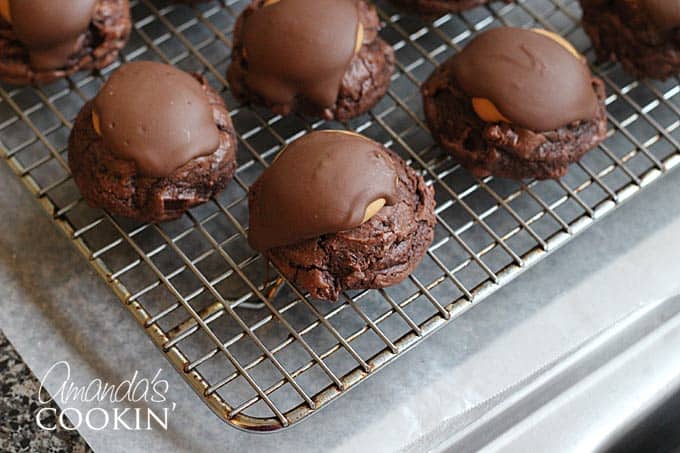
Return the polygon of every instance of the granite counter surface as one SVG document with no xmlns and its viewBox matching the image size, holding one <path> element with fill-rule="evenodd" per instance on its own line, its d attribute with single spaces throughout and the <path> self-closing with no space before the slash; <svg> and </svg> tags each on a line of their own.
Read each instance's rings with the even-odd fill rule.
<svg viewBox="0 0 680 453">
<path fill-rule="evenodd" d="M 53 431 L 47 431 L 40 428 L 35 421 L 34 415 L 41 406 L 36 399 L 40 383 L 21 358 L 4 334 L 0 331 L 0 451 L 7 452 L 46 452 L 59 453 L 63 452 L 82 453 L 92 451 L 86 442 L 76 430 L 68 430 L 58 427 Z M 45 423 L 54 425 L 54 416 L 44 418 Z M 52 402 L 51 407 L 56 409 L 56 405 Z"/>
</svg>

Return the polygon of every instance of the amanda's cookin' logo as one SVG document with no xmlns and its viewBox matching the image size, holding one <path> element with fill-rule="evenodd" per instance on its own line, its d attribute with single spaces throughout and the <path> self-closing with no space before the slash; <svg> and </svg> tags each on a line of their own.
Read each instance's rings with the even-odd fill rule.
<svg viewBox="0 0 680 453">
<path fill-rule="evenodd" d="M 43 405 L 36 413 L 36 423 L 40 428 L 50 431 L 54 430 L 59 426 L 66 430 L 75 430 L 84 425 L 93 430 L 150 430 L 156 428 L 167 429 L 169 413 L 175 410 L 176 403 L 168 401 L 166 395 L 169 388 L 168 382 L 160 377 L 161 369 L 150 379 L 143 377 L 136 371 L 130 379 L 126 379 L 116 385 L 105 382 L 97 378 L 84 386 L 79 386 L 71 380 L 71 368 L 67 361 L 59 361 L 50 367 L 41 380 L 38 395 L 39 402 Z M 50 396 L 44 387 L 47 380 L 60 382 L 54 396 Z M 71 406 L 74 401 L 80 406 L 93 406 L 85 411 Z M 61 410 L 48 405 L 52 400 L 61 408 Z M 106 407 L 98 407 L 97 403 L 106 402 Z"/>
</svg>

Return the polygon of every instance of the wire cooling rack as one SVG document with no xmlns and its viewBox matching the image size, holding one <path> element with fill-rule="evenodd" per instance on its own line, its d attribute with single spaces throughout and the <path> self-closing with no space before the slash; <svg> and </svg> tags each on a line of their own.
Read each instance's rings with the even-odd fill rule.
<svg viewBox="0 0 680 453">
<path fill-rule="evenodd" d="M 84 102 L 95 95 L 116 64 L 99 74 L 84 74 L 40 88 L 0 87 L 0 139 L 5 160 L 123 302 L 152 339 L 203 400 L 227 423 L 246 430 L 273 431 L 295 424 L 343 394 L 538 261 L 678 163 L 680 111 L 677 79 L 661 82 L 633 80 L 612 63 L 592 68 L 607 83 L 610 133 L 606 141 L 573 166 L 562 181 L 515 181 L 491 178 L 475 179 L 435 146 L 424 124 L 418 87 L 437 65 L 462 47 L 477 31 L 499 25 L 548 28 L 565 36 L 593 61 L 593 52 L 579 24 L 580 8 L 574 0 L 525 0 L 513 5 L 496 3 L 458 15 L 446 15 L 429 23 L 403 14 L 385 3 L 379 3 L 384 38 L 396 49 L 397 67 L 389 93 L 370 113 L 344 124 L 322 122 L 300 116 L 276 117 L 265 109 L 240 104 L 231 96 L 224 77 L 229 58 L 232 25 L 246 1 L 225 0 L 190 8 L 156 0 L 132 1 L 134 30 L 120 60 L 155 59 L 205 74 L 213 86 L 222 89 L 239 136 L 238 167 L 234 182 L 214 200 L 193 210 L 179 220 L 159 225 L 137 224 L 86 206 L 68 172 L 66 144 L 72 121 Z M 246 245 L 247 188 L 285 144 L 311 130 L 330 127 L 349 128 L 382 142 L 407 160 L 437 190 L 436 238 L 419 268 L 402 284 L 383 290 L 346 292 L 337 304 L 314 301 L 284 280 Z"/>
</svg>

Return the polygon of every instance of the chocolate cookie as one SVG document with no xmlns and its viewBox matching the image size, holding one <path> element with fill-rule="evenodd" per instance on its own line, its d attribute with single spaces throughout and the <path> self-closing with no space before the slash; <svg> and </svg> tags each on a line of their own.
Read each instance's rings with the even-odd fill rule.
<svg viewBox="0 0 680 453">
<path fill-rule="evenodd" d="M 438 67 L 422 87 L 425 115 L 433 136 L 443 148 L 451 152 L 458 162 L 479 177 L 491 175 L 516 179 L 527 178 L 559 178 L 566 173 L 568 166 L 605 138 L 607 126 L 604 83 L 592 76 L 582 56 L 563 38 L 543 30 L 530 30 L 502 27 L 484 32 L 471 41 L 465 49 Z"/>
<path fill-rule="evenodd" d="M 239 17 L 235 25 L 232 55 L 227 75 L 231 90 L 237 98 L 266 105 L 276 113 L 284 115 L 296 111 L 315 116 L 343 121 L 366 112 L 378 102 L 388 89 L 394 66 L 394 50 L 378 36 L 379 20 L 374 8 L 369 6 L 362 0 L 254 0 Z"/>
<path fill-rule="evenodd" d="M 492 0 L 391 0 L 392 3 L 408 11 L 427 17 L 441 15 L 447 13 L 456 13 L 489 3 Z M 502 0 L 506 3 L 510 3 L 514 0 Z"/>
<path fill-rule="evenodd" d="M 185 73 L 168 65 L 152 62 L 135 62 L 124 65 L 112 75 L 95 99 L 86 103 L 78 115 L 69 139 L 69 163 L 74 179 L 86 201 L 93 207 L 101 207 L 113 213 L 144 222 L 155 222 L 174 219 L 180 216 L 188 209 L 207 200 L 222 190 L 232 178 L 236 165 L 235 157 L 237 142 L 229 114 L 219 94 L 209 86 L 203 77 Z"/>
<path fill-rule="evenodd" d="M 46 84 L 79 71 L 104 68 L 115 60 L 129 38 L 131 23 L 128 0 L 70 0 L 66 2 L 50 0 L 0 0 L 0 80 L 13 84 Z"/>
<path fill-rule="evenodd" d="M 287 146 L 272 164 L 251 187 L 249 193 L 250 226 L 248 239 L 252 247 L 261 252 L 289 279 L 318 299 L 335 301 L 342 290 L 386 287 L 400 282 L 414 270 L 426 252 L 434 237 L 434 190 L 398 156 L 372 140 L 357 134 L 341 131 L 321 131 L 309 134 Z"/>
<path fill-rule="evenodd" d="M 583 27 L 590 37 L 599 59 L 606 60 L 619 61 L 626 71 L 639 78 L 647 77 L 663 79 L 680 74 L 680 3 L 676 0 L 581 0 L 583 11 Z"/>
</svg>

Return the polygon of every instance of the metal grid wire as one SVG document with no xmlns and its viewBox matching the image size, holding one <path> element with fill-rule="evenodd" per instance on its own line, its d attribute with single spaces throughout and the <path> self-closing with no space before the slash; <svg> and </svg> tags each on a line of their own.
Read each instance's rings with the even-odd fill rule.
<svg viewBox="0 0 680 453">
<path fill-rule="evenodd" d="M 150 59 L 171 63 L 185 70 L 201 72 L 224 94 L 239 136 L 238 169 L 232 185 L 213 201 L 196 208 L 177 221 L 157 225 L 139 224 L 87 207 L 69 175 L 65 148 L 73 119 L 84 102 L 95 95 L 116 64 L 100 74 L 84 74 L 40 88 L 0 88 L 0 138 L 6 161 L 119 297 L 165 355 L 215 413 L 231 425 L 247 430 L 274 431 L 299 421 L 341 395 L 498 288 L 678 163 L 680 114 L 677 78 L 666 82 L 636 81 L 611 64 L 592 68 L 607 83 L 610 132 L 607 140 L 557 181 L 511 181 L 493 178 L 475 179 L 435 146 L 424 124 L 418 87 L 436 66 L 458 50 L 478 31 L 498 25 L 546 28 L 564 35 L 593 61 L 593 52 L 579 24 L 580 10 L 576 0 L 520 0 L 517 5 L 494 4 L 457 15 L 446 15 L 430 23 L 401 14 L 386 3 L 377 4 L 385 27 L 380 34 L 396 49 L 397 69 L 387 96 L 368 114 L 344 124 L 316 121 L 300 116 L 276 117 L 265 109 L 240 104 L 231 96 L 224 75 L 229 58 L 232 26 L 246 0 L 224 0 L 190 8 L 156 0 L 132 1 L 134 30 L 120 60 Z M 269 297 L 277 285 L 277 273 L 246 245 L 247 188 L 285 144 L 311 130 L 330 127 L 351 129 L 378 140 L 405 158 L 437 190 L 436 238 L 419 268 L 404 283 L 384 290 L 346 292 L 337 304 L 314 301 L 285 281 L 275 297 Z"/>
</svg>

